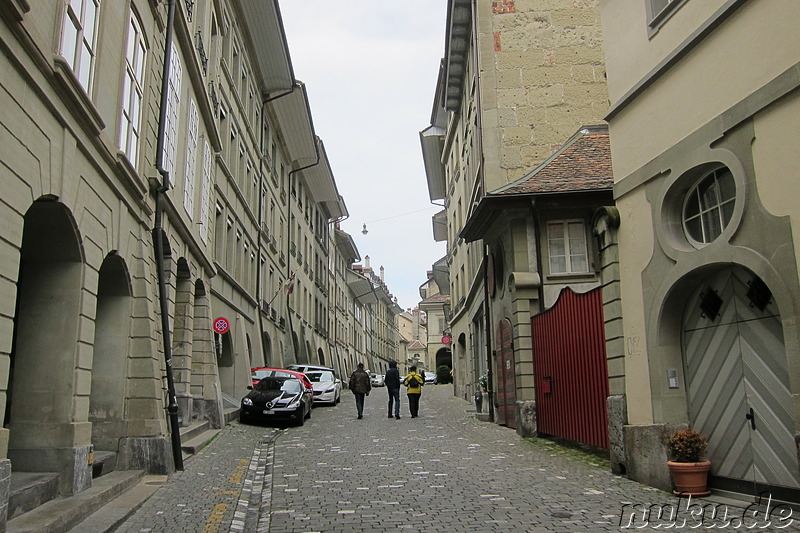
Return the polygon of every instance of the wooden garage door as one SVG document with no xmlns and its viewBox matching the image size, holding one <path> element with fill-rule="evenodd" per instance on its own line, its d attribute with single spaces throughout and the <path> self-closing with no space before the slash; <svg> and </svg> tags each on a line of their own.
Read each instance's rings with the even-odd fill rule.
<svg viewBox="0 0 800 533">
<path fill-rule="evenodd" d="M 798 462 L 794 437 L 795 425 L 791 410 L 792 401 L 780 316 L 767 288 L 757 276 L 740 267 L 730 267 L 708 278 L 689 300 L 684 315 L 684 335 L 685 371 L 690 416 L 695 428 L 709 438 L 709 456 L 714 476 L 773 486 L 798 487 Z"/>
</svg>

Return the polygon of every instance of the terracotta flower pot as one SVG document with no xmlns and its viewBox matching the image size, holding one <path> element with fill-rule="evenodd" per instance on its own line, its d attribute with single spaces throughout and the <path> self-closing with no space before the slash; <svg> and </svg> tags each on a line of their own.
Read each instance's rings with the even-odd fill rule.
<svg viewBox="0 0 800 533">
<path fill-rule="evenodd" d="M 685 463 L 668 461 L 668 466 L 674 482 L 675 488 L 672 493 L 682 496 L 705 496 L 710 494 L 707 484 L 708 473 L 711 465 L 711 461 L 705 461 L 693 463 Z"/>
</svg>

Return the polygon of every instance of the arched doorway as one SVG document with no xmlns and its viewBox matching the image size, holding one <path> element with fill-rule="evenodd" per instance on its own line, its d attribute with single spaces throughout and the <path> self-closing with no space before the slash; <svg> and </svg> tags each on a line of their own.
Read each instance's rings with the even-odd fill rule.
<svg viewBox="0 0 800 533">
<path fill-rule="evenodd" d="M 264 332 L 262 336 L 262 345 L 264 362 L 264 366 L 272 366 L 272 342 L 270 337 L 268 333 Z"/>
<path fill-rule="evenodd" d="M 215 343 L 217 355 L 217 364 L 222 391 L 228 394 L 234 394 L 235 388 L 235 371 L 234 373 L 235 361 L 231 333 L 229 331 L 223 334 L 215 334 Z"/>
<path fill-rule="evenodd" d="M 25 213 L 22 239 L 9 373 L 9 383 L 4 424 L 9 430 L 9 457 L 15 471 L 54 472 L 72 472 L 75 447 L 73 433 L 74 381 L 81 309 L 81 293 L 83 277 L 83 256 L 80 238 L 73 217 L 64 205 L 52 200 L 38 200 Z M 61 487 L 65 494 L 77 489 L 72 476 L 63 476 Z M 29 398 L 49 398 L 47 402 L 30 402 Z"/>
<path fill-rule="evenodd" d="M 721 269 L 707 276 L 695 289 L 684 310 L 682 323 L 684 364 L 689 415 L 691 424 L 709 439 L 708 455 L 712 462 L 712 486 L 756 494 L 767 489 L 777 498 L 775 487 L 800 488 L 792 400 L 780 312 L 767 285 L 757 276 L 747 269 L 735 265 Z"/>
<path fill-rule="evenodd" d="M 505 318 L 499 322 L 497 334 L 497 357 L 495 361 L 497 381 L 498 386 L 496 391 L 497 419 L 498 424 L 504 424 L 511 428 L 516 428 L 516 392 L 515 361 L 513 343 L 513 327 L 509 319 Z"/>
<path fill-rule="evenodd" d="M 438 367 L 443 365 L 448 367 L 452 369 L 452 351 L 446 347 L 438 349 L 435 355 L 435 368 L 438 369 Z"/>
<path fill-rule="evenodd" d="M 100 268 L 98 282 L 94 348 L 93 353 L 91 391 L 89 402 L 89 420 L 92 424 L 92 442 L 97 450 L 117 452 L 119 439 L 126 436 L 125 403 L 126 398 L 127 358 L 129 351 L 131 320 L 131 298 L 130 277 L 124 262 L 120 257 L 113 253 L 107 255 Z"/>
<path fill-rule="evenodd" d="M 175 293 L 175 303 L 172 352 L 175 381 L 175 390 L 178 407 L 180 426 L 185 427 L 189 426 L 193 418 L 193 403 L 191 390 L 192 374 L 192 350 L 194 338 L 194 296 L 195 290 L 191 278 L 191 273 L 188 261 L 182 256 L 177 262 Z"/>
</svg>

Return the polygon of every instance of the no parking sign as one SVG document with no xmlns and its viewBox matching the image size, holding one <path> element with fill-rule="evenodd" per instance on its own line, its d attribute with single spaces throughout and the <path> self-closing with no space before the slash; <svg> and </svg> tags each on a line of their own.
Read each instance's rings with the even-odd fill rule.
<svg viewBox="0 0 800 533">
<path fill-rule="evenodd" d="M 229 322 L 226 318 L 220 317 L 215 320 L 213 326 L 214 331 L 219 334 L 223 334 L 228 332 L 230 328 Z"/>
</svg>

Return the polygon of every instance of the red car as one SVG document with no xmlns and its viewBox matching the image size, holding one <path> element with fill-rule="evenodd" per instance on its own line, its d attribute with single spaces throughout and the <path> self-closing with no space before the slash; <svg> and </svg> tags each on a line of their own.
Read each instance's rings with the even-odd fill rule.
<svg viewBox="0 0 800 533">
<path fill-rule="evenodd" d="M 305 389 L 313 390 L 313 386 L 304 373 L 285 369 L 266 367 L 251 368 L 252 387 L 254 387 L 260 380 L 266 377 L 294 377 L 299 379 L 303 382 Z"/>
</svg>

